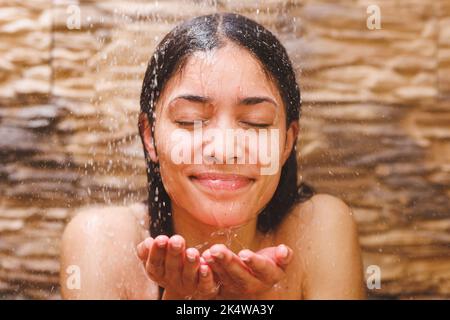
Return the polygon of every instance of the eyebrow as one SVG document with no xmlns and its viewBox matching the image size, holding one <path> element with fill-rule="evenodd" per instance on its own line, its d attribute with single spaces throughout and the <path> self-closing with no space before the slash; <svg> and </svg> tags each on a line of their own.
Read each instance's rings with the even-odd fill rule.
<svg viewBox="0 0 450 320">
<path fill-rule="evenodd" d="M 247 97 L 240 100 L 239 100 L 238 104 L 243 105 L 253 105 L 261 103 L 266 102 L 273 104 L 278 109 L 278 105 L 272 98 L 264 96 L 255 96 L 253 97 Z M 181 99 L 190 101 L 196 103 L 205 103 L 210 102 L 213 100 L 211 98 L 197 95 L 187 94 L 177 95 L 174 99 L 171 100 L 169 104 L 173 103 L 176 100 Z"/>
</svg>

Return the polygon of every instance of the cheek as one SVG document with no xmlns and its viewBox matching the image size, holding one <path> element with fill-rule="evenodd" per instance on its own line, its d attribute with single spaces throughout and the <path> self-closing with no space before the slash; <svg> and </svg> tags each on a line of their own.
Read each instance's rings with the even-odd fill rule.
<svg viewBox="0 0 450 320">
<path fill-rule="evenodd" d="M 262 209 L 271 199 L 274 195 L 278 185 L 280 177 L 280 173 L 276 173 L 278 174 L 272 175 L 261 176 L 257 183 L 258 183 L 257 193 L 255 197 L 256 198 L 258 199 L 258 204 L 260 209 Z"/>
<path fill-rule="evenodd" d="M 176 147 L 177 143 L 172 137 L 174 131 L 169 124 L 165 124 L 163 128 L 160 126 L 155 127 L 155 139 L 157 142 L 157 152 L 160 170 L 160 173 L 163 184 L 168 194 L 170 195 L 177 192 L 177 186 L 179 186 L 179 181 L 182 176 L 181 173 L 184 166 L 174 163 L 172 150 Z"/>
</svg>

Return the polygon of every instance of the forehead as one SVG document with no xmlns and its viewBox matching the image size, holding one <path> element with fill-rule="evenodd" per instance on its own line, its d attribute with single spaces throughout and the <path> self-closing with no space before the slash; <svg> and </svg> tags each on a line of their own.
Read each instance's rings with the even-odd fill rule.
<svg viewBox="0 0 450 320">
<path fill-rule="evenodd" d="M 171 80 L 167 83 L 164 94 L 164 100 L 170 101 L 170 97 L 174 96 L 181 93 L 193 93 L 214 98 L 218 100 L 238 99 L 240 97 L 259 95 L 268 95 L 272 97 L 281 105 L 281 99 L 277 87 L 264 71 L 260 63 L 249 51 L 236 45 L 228 43 L 225 47 L 205 52 L 196 52 L 187 59 L 185 64 L 181 71 L 174 75 Z"/>
</svg>

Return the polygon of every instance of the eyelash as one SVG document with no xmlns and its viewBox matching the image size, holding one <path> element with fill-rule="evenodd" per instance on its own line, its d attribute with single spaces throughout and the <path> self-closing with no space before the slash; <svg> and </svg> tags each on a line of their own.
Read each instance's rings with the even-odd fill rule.
<svg viewBox="0 0 450 320">
<path fill-rule="evenodd" d="M 192 126 L 194 125 L 194 121 L 176 121 L 174 122 L 181 126 Z M 207 121 L 208 120 L 199 120 L 203 123 Z"/>
<path fill-rule="evenodd" d="M 245 124 L 246 125 L 258 128 L 267 128 L 271 126 L 271 124 L 267 124 L 253 123 L 241 121 L 241 123 Z M 178 125 L 183 126 L 193 126 L 195 122 L 191 121 L 175 121 Z M 201 120 L 202 122 L 203 123 L 207 121 L 208 120 Z"/>
<path fill-rule="evenodd" d="M 241 123 L 243 123 L 243 124 L 258 128 L 266 128 L 271 126 L 271 124 L 255 123 L 251 123 L 242 121 Z"/>
</svg>

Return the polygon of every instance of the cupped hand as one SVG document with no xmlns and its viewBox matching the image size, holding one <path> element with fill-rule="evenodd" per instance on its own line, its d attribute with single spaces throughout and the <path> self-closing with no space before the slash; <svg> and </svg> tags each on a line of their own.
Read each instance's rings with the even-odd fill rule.
<svg viewBox="0 0 450 320">
<path fill-rule="evenodd" d="M 165 288 L 163 299 L 212 299 L 218 294 L 218 287 L 214 279 L 212 271 L 200 255 L 197 249 L 193 248 L 185 248 L 185 241 L 183 237 L 179 235 L 175 235 L 170 238 L 164 235 L 160 235 L 155 238 L 149 237 L 137 245 L 137 255 L 142 261 L 149 277 L 161 286 Z"/>
<path fill-rule="evenodd" d="M 211 268 L 220 283 L 220 296 L 255 298 L 269 290 L 286 276 L 285 272 L 286 268 L 292 259 L 293 251 L 287 246 L 282 244 L 278 246 L 265 248 L 257 252 L 246 249 L 240 251 L 238 255 L 235 254 L 223 244 L 216 244 L 203 252 L 202 256 Z"/>
</svg>

